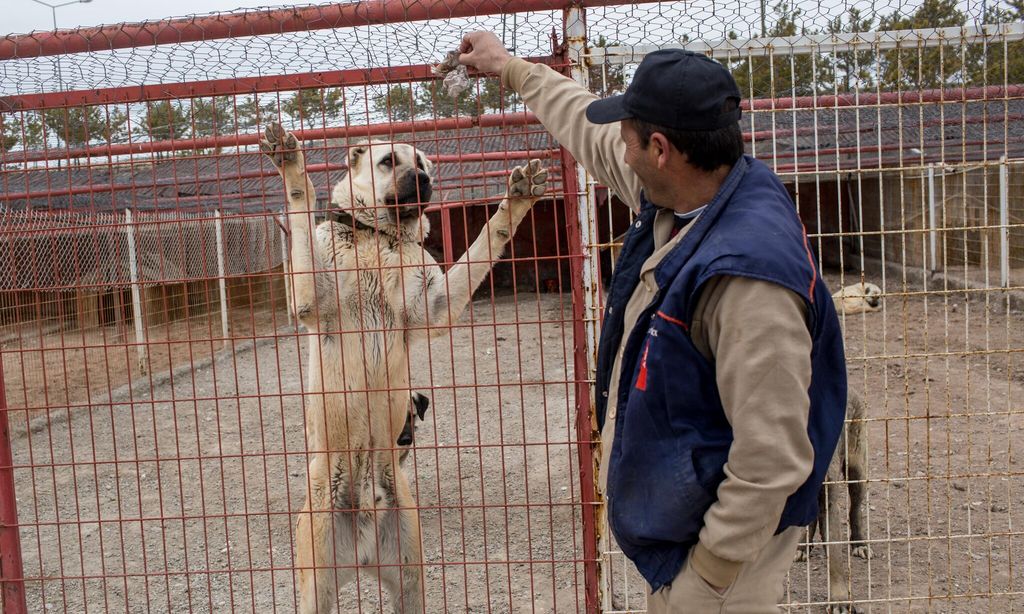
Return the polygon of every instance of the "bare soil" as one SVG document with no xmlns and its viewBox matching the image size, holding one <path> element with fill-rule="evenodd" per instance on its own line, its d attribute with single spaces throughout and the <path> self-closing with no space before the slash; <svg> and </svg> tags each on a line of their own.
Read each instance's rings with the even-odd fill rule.
<svg viewBox="0 0 1024 614">
<path fill-rule="evenodd" d="M 823 547 L 814 548 L 808 561 L 792 565 L 783 602 L 785 612 L 823 612 L 830 601 L 827 578 L 830 564 L 846 567 L 856 608 L 861 612 L 934 612 L 945 613 L 1012 612 L 1024 608 L 1024 573 L 1017 561 L 1024 546 L 1019 529 L 1024 519 L 1024 487 L 1020 439 L 1024 431 L 1024 365 L 1024 315 L 1011 309 L 1004 292 L 949 290 L 937 281 L 925 288 L 900 278 L 885 280 L 884 311 L 846 316 L 843 322 L 851 388 L 867 399 L 868 445 L 868 540 L 874 555 L 869 561 L 847 555 L 838 561 L 829 561 Z M 643 611 L 645 584 L 618 553 L 605 555 L 613 571 L 606 611 Z M 826 278 L 832 290 L 861 280 L 832 275 Z M 843 525 L 839 541 L 848 541 L 848 528 Z M 878 273 L 865 279 L 882 285 Z"/>
<path fill-rule="evenodd" d="M 3 346 L 29 612 L 295 612 L 292 560 L 292 517 L 306 495 L 300 373 L 306 343 L 287 328 L 283 311 L 233 318 L 234 352 L 208 340 L 218 323 L 191 323 L 199 329 L 169 333 L 173 343 L 150 342 L 150 352 L 167 352 L 166 362 L 151 361 L 154 374 L 181 358 L 187 366 L 161 378 L 133 371 L 135 348 L 107 336 L 47 347 L 44 363 L 27 364 L 33 348 Z M 862 612 L 1006 612 L 1024 609 L 1024 576 L 1015 561 L 1023 547 L 1024 489 L 1017 440 L 1024 432 L 1023 318 L 996 292 L 943 291 L 886 279 L 885 311 L 844 318 L 852 387 L 868 400 L 869 467 L 868 518 L 873 560 L 846 557 L 835 563 L 849 567 L 853 596 Z M 478 301 L 450 337 L 437 338 L 414 359 L 414 384 L 433 400 L 405 469 L 412 475 L 423 527 L 429 612 L 580 612 L 585 610 L 580 485 L 575 429 L 571 300 L 566 294 L 522 294 Z M 817 547 L 807 562 L 793 565 L 784 597 L 788 612 L 823 612 L 829 600 L 825 551 Z M 644 586 L 620 555 L 608 554 L 607 611 L 644 611 Z M 389 611 L 371 572 L 341 592 L 339 612 Z M 25 374 L 19 384 L 12 382 L 12 369 Z"/>
</svg>

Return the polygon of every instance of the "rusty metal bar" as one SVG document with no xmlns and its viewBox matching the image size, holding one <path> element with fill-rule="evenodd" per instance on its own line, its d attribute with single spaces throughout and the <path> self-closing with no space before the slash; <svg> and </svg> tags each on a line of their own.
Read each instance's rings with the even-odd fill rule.
<svg viewBox="0 0 1024 614">
<path fill-rule="evenodd" d="M 211 149 L 257 145 L 262 135 L 258 131 L 254 133 L 184 139 L 155 141 L 140 143 L 90 146 L 79 148 L 33 150 L 6 154 L 0 160 L 4 163 L 28 162 L 93 157 L 107 157 L 171 151 Z M 517 126 L 537 123 L 537 117 L 531 113 L 490 114 L 471 117 L 461 117 L 436 120 L 424 120 L 323 128 L 294 130 L 293 134 L 300 140 L 343 138 L 356 138 L 398 134 L 479 128 Z"/>
<path fill-rule="evenodd" d="M 15 488 L 14 481 L 13 460 L 9 427 L 2 353 L 0 356 L 0 602 L 3 608 L 3 614 L 23 614 L 27 611 L 23 578 L 23 570 Z"/>
<path fill-rule="evenodd" d="M 542 11 L 557 11 L 572 6 L 612 6 L 622 4 L 619 0 L 465 0 L 453 4 L 450 0 L 371 0 L 360 2 L 270 10 L 248 11 L 142 23 L 112 25 L 8 36 L 0 41 L 0 61 L 45 56 L 92 52 L 166 44 L 177 44 L 221 39 L 427 20 Z"/>
<path fill-rule="evenodd" d="M 596 484 L 594 409 L 591 386 L 596 366 L 598 306 L 596 260 L 589 252 L 596 240 L 594 185 L 588 172 L 563 147 L 562 152 L 562 174 L 565 191 L 566 218 L 575 222 L 567 225 L 572 289 L 575 387 L 577 451 L 580 471 L 580 493 L 582 508 L 585 593 L 585 612 L 596 612 L 601 608 L 601 570 L 598 541 L 601 528 L 598 524 L 598 511 L 601 501 Z M 584 63 L 587 34 L 585 9 L 579 5 L 563 10 L 565 38 L 563 70 L 582 87 L 588 87 L 588 72 Z"/>
<path fill-rule="evenodd" d="M 17 95 L 0 97 L 0 112 L 11 112 L 74 107 L 101 104 L 120 104 L 214 96 L 265 93 L 328 87 L 394 84 L 437 80 L 429 64 L 340 70 L 254 77 L 222 79 L 177 83 L 168 83 Z M 537 63 L 555 64 L 558 58 L 544 56 L 527 59 Z"/>
</svg>

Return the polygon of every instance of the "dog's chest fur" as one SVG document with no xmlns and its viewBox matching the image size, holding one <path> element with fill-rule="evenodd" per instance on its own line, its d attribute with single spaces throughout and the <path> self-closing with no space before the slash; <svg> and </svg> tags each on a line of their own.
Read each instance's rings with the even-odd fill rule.
<svg viewBox="0 0 1024 614">
<path fill-rule="evenodd" d="M 401 331 L 404 325 L 404 315 L 409 306 L 406 299 L 419 294 L 421 288 L 410 287 L 410 282 L 414 285 L 422 285 L 426 276 L 423 247 L 408 237 L 399 238 L 391 234 L 355 228 L 339 223 L 327 222 L 317 228 L 318 252 L 330 261 L 321 264 L 328 269 L 337 270 L 339 275 L 348 279 L 338 285 L 346 290 L 338 297 L 341 303 L 340 318 L 341 330 L 376 331 L 391 334 Z"/>
</svg>

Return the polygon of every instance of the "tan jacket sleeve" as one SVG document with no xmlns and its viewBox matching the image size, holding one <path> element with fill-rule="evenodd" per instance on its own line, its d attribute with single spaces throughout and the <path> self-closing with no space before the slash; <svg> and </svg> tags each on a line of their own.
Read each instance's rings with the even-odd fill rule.
<svg viewBox="0 0 1024 614">
<path fill-rule="evenodd" d="M 715 361 L 719 394 L 735 437 L 725 467 L 726 477 L 717 490 L 718 499 L 706 513 L 692 561 L 695 571 L 714 586 L 728 586 L 734 580 L 742 563 L 753 560 L 775 533 L 787 498 L 803 484 L 813 468 L 813 448 L 807 433 L 812 340 L 806 324 L 806 306 L 799 295 L 774 283 L 739 277 L 720 277 L 712 279 L 703 292 L 690 330 L 698 349 Z"/>
<path fill-rule="evenodd" d="M 578 84 L 545 65 L 528 62 L 520 58 L 513 58 L 503 69 L 501 77 L 503 85 L 512 88 L 521 95 L 526 106 L 537 115 L 542 124 L 599 182 L 606 186 L 636 212 L 639 208 L 640 182 L 623 160 L 625 145 L 620 136 L 618 123 L 600 125 L 589 122 L 585 116 L 585 108 L 598 97 Z"/>
</svg>

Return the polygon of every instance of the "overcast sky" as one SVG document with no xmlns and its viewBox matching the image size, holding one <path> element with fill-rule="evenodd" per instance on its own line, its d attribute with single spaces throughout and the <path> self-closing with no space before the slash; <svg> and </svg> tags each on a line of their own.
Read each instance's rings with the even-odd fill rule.
<svg viewBox="0 0 1024 614">
<path fill-rule="evenodd" d="M 56 8 L 57 27 L 62 28 L 154 20 L 164 18 L 232 11 L 241 8 L 261 8 L 309 4 L 295 1 L 265 0 L 175 0 L 171 2 L 159 0 L 92 0 L 88 4 L 76 3 L 72 0 L 41 0 L 50 5 L 58 5 L 69 1 L 74 3 Z M 0 0 L 0 35 L 11 33 L 24 33 L 36 30 L 52 30 L 54 11 L 32 0 Z"/>
</svg>

